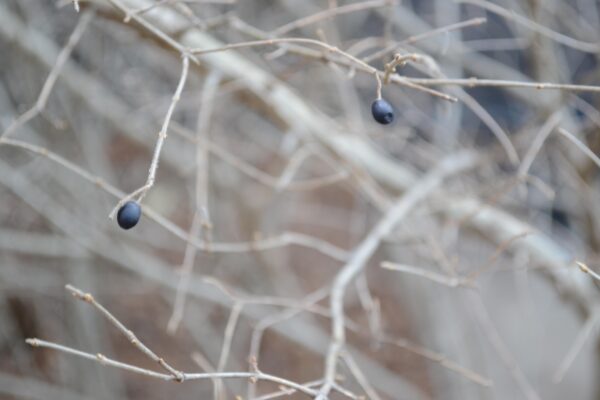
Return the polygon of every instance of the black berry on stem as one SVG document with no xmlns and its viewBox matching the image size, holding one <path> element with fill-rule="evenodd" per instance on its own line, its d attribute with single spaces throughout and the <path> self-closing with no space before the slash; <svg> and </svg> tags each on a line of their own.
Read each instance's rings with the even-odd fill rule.
<svg viewBox="0 0 600 400">
<path fill-rule="evenodd" d="M 380 98 L 375 100 L 372 104 L 371 107 L 372 114 L 374 119 L 381 124 L 387 125 L 391 123 L 394 119 L 394 112 L 393 108 L 391 104 L 385 100 Z"/>
<path fill-rule="evenodd" d="M 141 206 L 136 202 L 132 201 L 128 201 L 118 210 L 117 217 L 117 222 L 121 228 L 127 230 L 132 228 L 139 222 L 141 215 Z"/>
</svg>

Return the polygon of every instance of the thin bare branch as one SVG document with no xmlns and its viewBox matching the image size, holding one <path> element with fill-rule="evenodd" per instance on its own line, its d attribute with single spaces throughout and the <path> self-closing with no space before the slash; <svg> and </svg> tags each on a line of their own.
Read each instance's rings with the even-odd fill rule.
<svg viewBox="0 0 600 400">
<path fill-rule="evenodd" d="M 66 44 L 58 55 L 57 59 L 45 82 L 34 106 L 21 115 L 8 126 L 4 132 L 0 135 L 0 139 L 6 138 L 16 131 L 22 126 L 35 117 L 45 109 L 48 99 L 57 81 L 61 74 L 63 67 L 88 27 L 95 14 L 94 9 L 89 9 L 82 15 L 73 31 L 69 37 Z M 77 12 L 79 12 L 79 5 L 76 0 L 73 3 Z"/>
<path fill-rule="evenodd" d="M 73 355 L 90 360 L 99 362 L 101 365 L 118 368 L 126 371 L 136 373 L 148 377 L 168 381 L 175 381 L 179 382 L 196 380 L 219 379 L 247 379 L 261 381 L 269 381 L 295 390 L 308 396 L 314 396 L 316 391 L 300 384 L 272 375 L 263 373 L 259 371 L 255 372 L 236 372 L 192 373 L 181 373 L 182 381 L 172 375 L 159 373 L 114 360 L 107 357 L 99 353 L 95 355 L 54 343 L 35 338 L 25 340 L 31 347 L 47 348 Z"/>
<path fill-rule="evenodd" d="M 446 177 L 474 166 L 477 158 L 467 152 L 456 156 L 450 157 L 443 161 L 431 172 L 403 196 L 391 207 L 363 241 L 359 244 L 349 260 L 336 276 L 332 285 L 330 299 L 330 306 L 332 314 L 332 338 L 327 354 L 325 370 L 325 382 L 319 392 L 317 399 L 324 400 L 331 390 L 336 377 L 338 358 L 345 344 L 345 329 L 344 298 L 346 287 L 359 272 L 365 268 L 367 263 L 382 241 L 406 215 L 440 185 Z"/>
<path fill-rule="evenodd" d="M 157 355 L 142 342 L 137 337 L 132 331 L 128 329 L 115 317 L 105 308 L 99 303 L 98 303 L 90 293 L 85 293 L 79 289 L 67 284 L 66 289 L 76 298 L 90 304 L 95 308 L 114 326 L 125 336 L 132 345 L 138 349 L 145 355 L 153 361 L 157 363 L 164 369 L 170 373 L 175 380 L 181 382 L 185 379 L 183 373 L 175 369 L 171 366 L 161 357 Z"/>
</svg>

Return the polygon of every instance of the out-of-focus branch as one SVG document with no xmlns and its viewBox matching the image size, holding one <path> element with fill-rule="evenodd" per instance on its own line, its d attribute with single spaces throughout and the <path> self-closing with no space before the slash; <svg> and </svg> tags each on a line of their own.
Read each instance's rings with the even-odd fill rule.
<svg viewBox="0 0 600 400">
<path fill-rule="evenodd" d="M 46 348 L 73 355 L 86 359 L 99 362 L 102 365 L 118 368 L 126 371 L 139 374 L 148 377 L 168 381 L 182 381 L 222 379 L 247 379 L 261 381 L 269 381 L 295 390 L 308 396 L 314 396 L 316 391 L 294 382 L 272 375 L 263 373 L 259 371 L 253 372 L 229 372 L 197 373 L 186 373 L 180 372 L 181 376 L 181 380 L 170 374 L 165 374 L 142 368 L 129 364 L 117 361 L 107 357 L 100 353 L 92 354 L 58 344 L 35 338 L 25 340 L 32 347 Z"/>
<path fill-rule="evenodd" d="M 67 284 L 66 289 L 76 298 L 90 304 L 95 308 L 128 339 L 130 343 L 141 351 L 145 355 L 153 361 L 159 364 L 163 368 L 171 374 L 172 378 L 179 382 L 183 382 L 184 378 L 183 373 L 175 369 L 166 362 L 163 358 L 158 356 L 143 343 L 136 336 L 132 331 L 128 329 L 104 307 L 99 303 L 95 299 L 90 293 L 85 293 L 79 289 Z"/>
<path fill-rule="evenodd" d="M 90 9 L 83 13 L 76 26 L 69 38 L 66 44 L 58 55 L 56 62 L 52 68 L 33 107 L 28 110 L 11 123 L 5 131 L 0 135 L 0 139 L 9 136 L 21 126 L 25 124 L 43 111 L 54 86 L 60 75 L 64 65 L 70 56 L 73 50 L 85 32 L 90 22 L 93 18 L 95 14 L 94 10 Z M 77 2 L 74 2 L 76 10 L 79 10 Z"/>
<path fill-rule="evenodd" d="M 418 183 L 408 190 L 386 213 L 368 235 L 357 247 L 349 260 L 336 276 L 332 285 L 330 297 L 330 304 L 332 315 L 332 340 L 327 354 L 325 372 L 325 382 L 319 393 L 318 399 L 323 400 L 327 397 L 335 381 L 338 359 L 343 349 L 345 342 L 345 329 L 344 296 L 348 285 L 361 270 L 365 268 L 367 263 L 379 246 L 381 242 L 408 213 L 436 189 L 443 181 L 447 177 L 474 166 L 479 158 L 471 153 L 463 153 L 458 155 L 451 156 L 444 160 Z"/>
</svg>

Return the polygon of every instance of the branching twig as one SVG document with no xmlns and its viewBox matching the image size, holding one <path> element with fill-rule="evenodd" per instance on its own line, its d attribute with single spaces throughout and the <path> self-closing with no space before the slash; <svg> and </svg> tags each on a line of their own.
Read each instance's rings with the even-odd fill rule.
<svg viewBox="0 0 600 400">
<path fill-rule="evenodd" d="M 325 372 L 325 384 L 320 388 L 318 399 L 323 400 L 327 397 L 335 381 L 338 358 L 345 342 L 345 330 L 344 299 L 346 288 L 351 281 L 359 272 L 365 268 L 366 264 L 378 247 L 380 243 L 408 213 L 442 183 L 443 179 L 452 174 L 473 166 L 477 159 L 468 153 L 446 159 L 420 182 L 412 188 L 391 207 L 369 234 L 357 247 L 348 262 L 335 277 L 331 288 L 330 303 L 332 315 L 332 339 L 327 354 Z"/>
<path fill-rule="evenodd" d="M 148 207 L 144 207 L 144 212 L 148 217 L 179 238 L 187 243 L 192 243 L 194 247 L 202 251 L 210 251 L 216 253 L 242 253 L 256 251 L 265 251 L 293 245 L 310 248 L 340 262 L 348 260 L 348 252 L 320 238 L 296 232 L 284 232 L 275 236 L 264 238 L 257 238 L 251 241 L 233 243 L 221 242 L 213 242 L 209 244 L 197 238 L 192 238 L 182 229 Z M 45 157 L 79 176 L 92 184 L 97 186 L 118 199 L 126 195 L 115 187 L 89 172 L 45 148 L 22 141 L 11 139 L 0 139 L 0 145 L 7 145 L 23 149 Z"/>
<path fill-rule="evenodd" d="M 355 67 L 359 67 L 363 70 L 374 75 L 380 75 L 384 73 L 373 67 L 352 55 L 343 51 L 336 47 L 315 39 L 301 38 L 274 38 L 272 39 L 267 39 L 230 44 L 215 48 L 203 49 L 196 48 L 190 49 L 191 53 L 197 56 L 219 52 L 252 47 L 258 47 L 282 44 L 302 44 L 313 45 L 339 55 L 351 62 Z M 454 97 L 438 91 L 423 87 L 403 77 L 399 77 L 393 81 L 402 86 L 422 91 L 429 94 L 454 103 L 458 100 Z"/>
<path fill-rule="evenodd" d="M 95 14 L 94 10 L 90 9 L 83 14 L 79 19 L 77 24 L 63 48 L 58 55 L 57 59 L 45 82 L 34 106 L 21 115 L 7 127 L 0 137 L 1 138 L 6 138 L 36 116 L 45 109 L 49 97 L 62 71 L 63 66 L 70 56 L 73 50 L 82 37 Z M 73 3 L 77 12 L 79 12 L 79 5 L 76 0 Z"/>
<path fill-rule="evenodd" d="M 174 379 L 179 382 L 183 382 L 185 378 L 183 373 L 175 369 L 166 362 L 163 358 L 158 356 L 136 337 L 136 336 L 132 331 L 128 329 L 115 317 L 105 308 L 99 303 L 98 303 L 90 293 L 86 293 L 70 285 L 66 285 L 66 289 L 76 298 L 92 305 L 113 325 L 128 339 L 131 344 L 137 348 L 144 354 L 153 361 L 157 363 L 164 369 L 169 372 Z"/>
<path fill-rule="evenodd" d="M 95 355 L 54 343 L 35 338 L 25 340 L 27 343 L 34 347 L 47 348 L 73 355 L 90 360 L 97 361 L 103 365 L 117 368 L 149 377 L 167 381 L 180 381 L 171 374 L 164 374 L 145 369 L 111 359 L 99 353 Z M 293 389 L 308 396 L 314 396 L 316 391 L 305 386 L 276 376 L 257 371 L 255 372 L 236 372 L 192 373 L 186 373 L 180 372 L 182 381 L 202 380 L 211 379 L 245 379 L 261 381 L 267 381 Z"/>
</svg>

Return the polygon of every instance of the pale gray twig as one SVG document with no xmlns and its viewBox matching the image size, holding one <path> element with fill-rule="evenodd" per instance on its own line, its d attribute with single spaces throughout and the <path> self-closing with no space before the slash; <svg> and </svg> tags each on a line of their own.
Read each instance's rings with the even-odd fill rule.
<svg viewBox="0 0 600 400">
<path fill-rule="evenodd" d="M 475 5 L 495 14 L 499 15 L 547 37 L 557 42 L 562 44 L 584 52 L 595 53 L 600 52 L 600 47 L 597 43 L 581 41 L 552 30 L 536 22 L 515 13 L 514 10 L 509 10 L 489 1 L 483 0 L 454 0 L 458 3 L 470 4 Z"/>
<path fill-rule="evenodd" d="M 63 67 L 70 56 L 73 50 L 82 37 L 95 14 L 94 10 L 90 9 L 82 15 L 73 31 L 69 37 L 66 44 L 60 52 L 45 82 L 34 106 L 21 115 L 9 125 L 6 129 L 0 136 L 0 138 L 6 138 L 14 132 L 21 126 L 25 124 L 36 116 L 45 109 L 49 97 L 62 71 Z M 79 10 L 79 5 L 76 0 L 73 3 L 77 13 Z"/>
<path fill-rule="evenodd" d="M 367 378 L 361 370 L 359 366 L 349 352 L 346 351 L 340 354 L 346 365 L 359 384 L 365 392 L 370 400 L 381 400 L 381 398 L 373 387 L 372 387 Z"/>
<path fill-rule="evenodd" d="M 562 381 L 577 356 L 581 351 L 585 343 L 590 340 L 591 337 L 595 335 L 600 322 L 600 308 L 598 310 L 589 315 L 579 332 L 569 350 L 555 372 L 553 378 L 553 382 L 558 383 Z"/>
<path fill-rule="evenodd" d="M 170 373 L 175 380 L 181 382 L 185 379 L 183 373 L 175 369 L 171 366 L 161 357 L 157 355 L 141 341 L 137 337 L 132 331 L 128 329 L 115 317 L 105 308 L 99 303 L 98 303 L 90 293 L 86 293 L 70 285 L 66 285 L 66 289 L 76 298 L 92 305 L 113 325 L 127 338 L 132 345 L 140 350 L 144 354 L 153 361 L 157 363 L 164 369 Z"/>
<path fill-rule="evenodd" d="M 213 71 L 207 76 L 202 95 L 202 107 L 199 113 L 197 127 L 196 154 L 195 210 L 189 233 L 189 238 L 197 238 L 201 232 L 207 232 L 204 236 L 207 243 L 211 244 L 211 237 L 209 233 L 212 228 L 208 203 L 208 197 L 209 185 L 208 181 L 209 155 L 209 123 L 212 113 L 215 96 L 221 79 L 219 71 Z M 196 257 L 197 248 L 188 242 L 185 249 L 184 258 L 181 268 L 178 288 L 172 314 L 167 326 L 167 331 L 171 333 L 175 332 L 183 316 L 190 275 L 192 273 Z"/>
<path fill-rule="evenodd" d="M 559 133 L 568 139 L 580 150 L 587 156 L 600 168 L 600 158 L 586 145 L 574 135 L 565 129 L 563 128 L 559 128 Z"/>
<path fill-rule="evenodd" d="M 502 339 L 491 318 L 484 304 L 480 294 L 475 292 L 470 292 L 471 302 L 472 307 L 479 322 L 495 352 L 506 367 L 515 381 L 521 391 L 526 398 L 530 400 L 540 400 L 540 396 L 535 390 L 525 375 L 512 354 Z"/>
<path fill-rule="evenodd" d="M 381 242 L 405 216 L 443 182 L 446 177 L 473 166 L 478 158 L 468 152 L 445 159 L 424 178 L 399 199 L 385 214 L 367 236 L 356 248 L 349 260 L 336 276 L 332 285 L 330 299 L 330 306 L 332 314 L 332 338 L 327 354 L 325 370 L 325 382 L 319 392 L 317 399 L 324 400 L 328 395 L 335 381 L 338 358 L 345 343 L 345 330 L 344 297 L 347 286 L 358 273 L 365 268 L 366 264 L 378 247 Z"/>
<path fill-rule="evenodd" d="M 189 67 L 189 59 L 187 55 L 182 57 L 182 70 L 177 88 L 173 96 L 159 133 L 153 154 L 148 176 L 145 185 L 125 196 L 118 202 L 109 215 L 110 218 L 112 219 L 122 205 L 135 197 L 137 202 L 141 202 L 149 190 L 153 187 L 163 145 L 168 133 L 169 124 L 176 106 L 179 101 L 187 79 Z"/>
<path fill-rule="evenodd" d="M 243 308 L 243 302 L 236 302 L 232 307 L 225 330 L 223 342 L 217 366 L 217 372 L 223 372 L 225 369 L 229 355 L 234 334 L 237 324 Z M 222 380 L 216 380 L 216 395 L 220 397 L 223 390 Z"/>
<path fill-rule="evenodd" d="M 391 0 L 368 0 L 365 1 L 349 4 L 342 6 L 336 6 L 296 20 L 281 26 L 271 31 L 270 36 L 276 37 L 281 36 L 297 29 L 313 24 L 322 20 L 349 13 L 386 6 Z"/>
<path fill-rule="evenodd" d="M 591 269 L 585 264 L 583 262 L 577 261 L 576 262 L 576 263 L 582 272 L 583 272 L 589 275 L 594 279 L 598 281 L 600 281 L 600 274 L 597 273 Z"/>
<path fill-rule="evenodd" d="M 103 365 L 117 368 L 142 375 L 148 377 L 168 381 L 175 381 L 180 382 L 177 378 L 170 374 L 164 374 L 117 361 L 109 358 L 99 353 L 95 355 L 54 343 L 35 338 L 25 339 L 28 344 L 34 347 L 47 348 L 73 355 L 90 360 L 96 361 Z M 308 396 L 315 396 L 316 390 L 308 388 L 300 384 L 272 375 L 257 371 L 255 372 L 240 372 L 186 373 L 180 372 L 183 381 L 214 379 L 245 379 L 261 381 L 269 381 L 295 390 Z"/>
<path fill-rule="evenodd" d="M 436 283 L 450 287 L 455 287 L 462 286 L 471 287 L 473 286 L 468 278 L 461 278 L 448 276 L 421 268 L 408 265 L 389 262 L 383 262 L 381 265 L 382 268 L 386 269 L 410 274 L 428 279 Z"/>
</svg>

